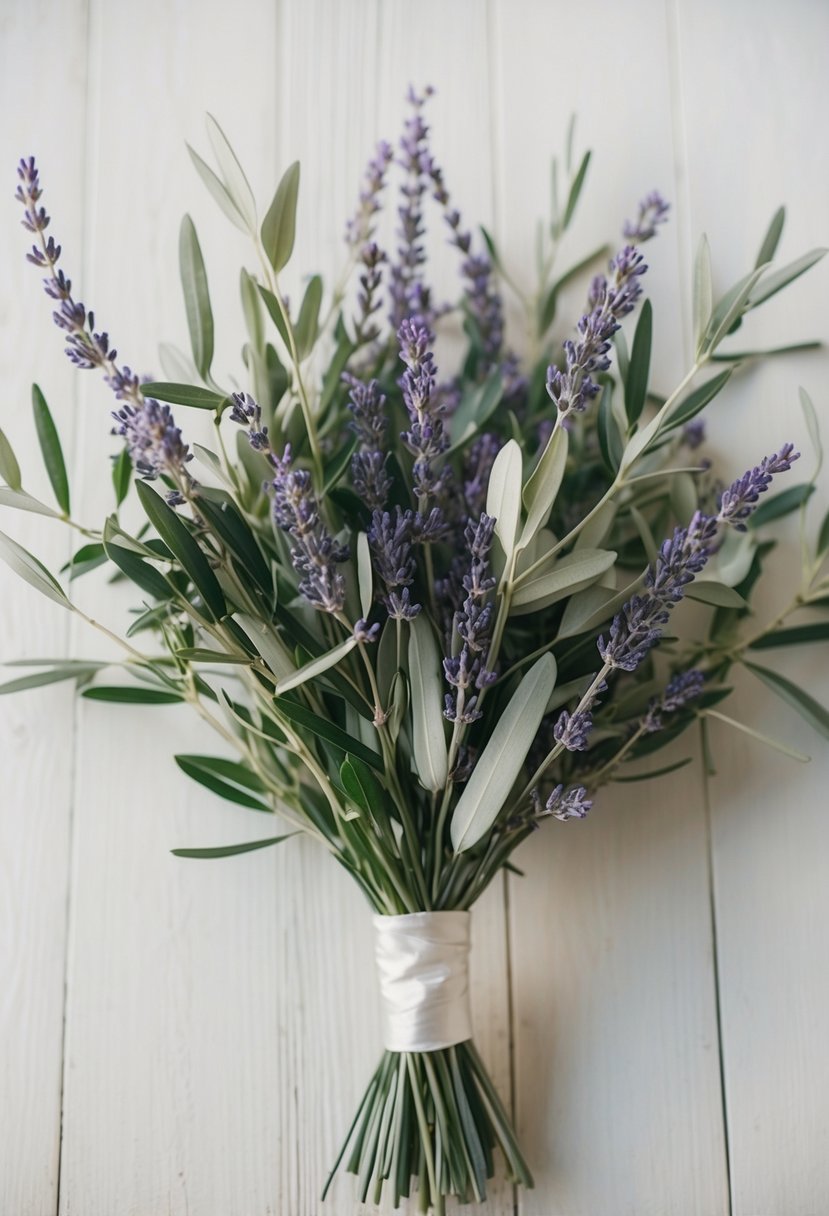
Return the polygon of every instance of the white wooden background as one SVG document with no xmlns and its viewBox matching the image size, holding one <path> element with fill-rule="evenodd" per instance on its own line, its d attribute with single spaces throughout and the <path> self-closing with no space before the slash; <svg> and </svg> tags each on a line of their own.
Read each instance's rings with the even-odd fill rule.
<svg viewBox="0 0 829 1216">
<path fill-rule="evenodd" d="M 675 202 L 672 225 L 649 251 L 657 319 L 659 385 L 672 386 L 688 358 L 688 265 L 700 232 L 708 232 L 721 289 L 749 268 L 773 208 L 789 203 L 784 258 L 828 240 L 827 56 L 829 6 L 819 0 L 626 0 L 419 0 L 141 0 L 2 0 L 0 10 L 0 423 L 16 442 L 29 489 L 48 495 L 30 424 L 29 383 L 37 378 L 53 406 L 70 455 L 76 517 L 97 524 L 109 495 L 95 484 L 109 450 L 107 390 L 68 366 L 35 273 L 22 262 L 25 237 L 12 196 L 16 157 L 36 152 L 67 267 L 131 364 L 155 369 L 157 340 L 186 338 L 176 274 L 178 220 L 188 208 L 201 234 L 219 326 L 219 365 L 237 369 L 241 329 L 236 272 L 248 251 L 205 194 L 186 157 L 184 139 L 204 149 L 203 111 L 219 116 L 265 203 L 280 170 L 298 155 L 304 174 L 296 266 L 332 274 L 363 161 L 378 136 L 397 131 L 407 82 L 434 83 L 434 143 L 464 214 L 490 223 L 518 275 L 530 272 L 534 220 L 546 205 L 549 159 L 575 109 L 581 143 L 596 150 L 586 198 L 569 246 L 573 259 L 617 226 L 643 191 L 657 185 Z M 261 826 L 187 781 L 171 762 L 172 750 L 205 750 L 199 732 L 180 710 L 107 709 L 58 688 L 0 700 L 0 1211 L 5 1216 L 306 1216 L 353 1211 L 350 1179 L 321 1208 L 318 1188 L 379 1050 L 368 914 L 354 886 L 326 859 L 300 843 L 212 865 L 175 861 L 170 846 L 240 840 Z M 618 788 L 584 824 L 549 825 L 522 855 L 528 878 L 494 890 L 475 915 L 475 1012 L 478 1040 L 515 1115 L 538 1185 L 514 1209 L 531 1216 L 822 1216 L 829 1208 L 829 754 L 817 736 L 754 685 L 738 697 L 754 724 L 813 753 L 812 765 L 799 767 L 731 732 L 716 735 L 717 778 Z M 745 373 L 719 404 L 713 430 L 724 475 L 735 473 L 790 436 L 805 445 L 796 385 L 807 385 L 829 429 L 828 359 L 819 354 Z M 0 569 L 0 659 L 101 653 L 99 641 Z M 827 336 L 828 269 L 823 265 L 752 318 L 745 335 L 756 343 Z M 70 552 L 71 538 L 39 517 L 5 514 L 1 524 L 56 569 Z M 125 604 L 93 578 L 75 587 L 81 603 L 120 626 Z M 826 657 L 785 655 L 785 670 L 829 700 Z M 781 606 L 796 563 L 790 534 L 762 608 Z M 513 1213 L 512 1189 L 501 1187 L 486 1212 Z"/>
</svg>

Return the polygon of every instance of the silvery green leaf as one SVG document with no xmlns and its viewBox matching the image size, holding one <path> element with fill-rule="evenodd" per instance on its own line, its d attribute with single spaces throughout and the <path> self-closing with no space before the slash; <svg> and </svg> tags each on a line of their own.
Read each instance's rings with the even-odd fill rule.
<svg viewBox="0 0 829 1216">
<path fill-rule="evenodd" d="M 817 414 L 813 403 L 807 391 L 801 386 L 798 391 L 801 406 L 812 445 L 815 452 L 817 464 L 813 477 L 817 478 L 823 463 L 823 450 Z"/>
<path fill-rule="evenodd" d="M 653 564 L 657 561 L 658 551 L 657 546 L 650 528 L 646 520 L 640 511 L 634 506 L 630 504 L 629 511 L 643 545 L 649 563 Z"/>
<path fill-rule="evenodd" d="M 649 375 L 652 338 L 652 306 L 650 300 L 646 299 L 642 307 L 635 331 L 631 351 L 628 371 L 625 381 L 625 409 L 628 423 L 635 423 L 640 416 L 645 403 Z"/>
<path fill-rule="evenodd" d="M 557 667 L 552 655 L 544 654 L 524 676 L 499 719 L 473 770 L 453 813 L 450 830 L 452 843 L 457 854 L 469 849 L 485 836 L 494 823 L 522 769 L 527 754 L 535 738 L 556 681 Z"/>
<path fill-rule="evenodd" d="M 191 445 L 197 460 L 205 467 L 209 469 L 229 490 L 233 491 L 235 487 L 228 477 L 217 454 L 208 449 L 200 444 L 194 442 Z"/>
<path fill-rule="evenodd" d="M 488 487 L 486 513 L 496 519 L 495 530 L 508 563 L 514 549 L 520 521 L 522 488 L 522 454 L 518 443 L 512 438 L 499 450 L 492 467 Z"/>
<path fill-rule="evenodd" d="M 216 120 L 208 113 L 206 120 L 208 134 L 228 195 L 245 221 L 247 228 L 253 232 L 256 228 L 256 210 L 253 194 L 245 174 L 232 148 Z"/>
<path fill-rule="evenodd" d="M 803 255 L 791 263 L 777 271 L 768 275 L 764 282 L 751 292 L 748 302 L 747 309 L 753 309 L 775 294 L 808 270 L 825 256 L 827 248 L 819 247 Z"/>
<path fill-rule="evenodd" d="M 456 449 L 479 431 L 497 407 L 503 396 L 503 378 L 500 372 L 495 372 L 480 385 L 476 385 L 468 389 L 463 395 L 449 422 L 452 441 L 451 450 Z"/>
<path fill-rule="evenodd" d="M 373 598 L 373 578 L 370 548 L 367 534 L 363 532 L 358 532 L 356 545 L 357 555 L 358 583 L 359 589 L 361 610 L 363 618 L 367 618 L 370 612 Z"/>
<path fill-rule="evenodd" d="M 162 370 L 168 382 L 193 385 L 198 378 L 198 372 L 191 358 L 171 343 L 161 343 L 158 348 L 159 358 Z"/>
<path fill-rule="evenodd" d="M 674 407 L 663 422 L 664 429 L 673 429 L 685 423 L 695 416 L 720 393 L 730 379 L 735 367 L 729 367 L 693 389 Z"/>
<path fill-rule="evenodd" d="M 675 515 L 681 524 L 687 524 L 698 507 L 699 499 L 697 486 L 693 475 L 683 471 L 671 477 L 669 488 L 671 505 Z"/>
<path fill-rule="evenodd" d="M 250 230 L 242 214 L 234 203 L 222 181 L 191 146 L 187 144 L 187 149 L 193 163 L 203 182 L 225 215 L 236 227 L 246 233 Z"/>
<path fill-rule="evenodd" d="M 748 308 L 751 293 L 767 267 L 762 266 L 755 269 L 734 285 L 719 302 L 714 311 L 702 342 L 702 349 L 712 353 Z"/>
<path fill-rule="evenodd" d="M 743 665 L 796 710 L 812 727 L 825 738 L 829 738 L 829 711 L 799 686 L 778 672 L 767 669 L 744 660 Z"/>
<path fill-rule="evenodd" d="M 289 833 L 279 836 L 235 845 L 201 848 L 180 848 L 172 849 L 171 853 L 177 857 L 193 859 L 216 859 L 234 856 L 271 846 L 279 843 L 298 833 Z"/>
<path fill-rule="evenodd" d="M 733 588 L 722 583 L 709 579 L 696 579 L 685 588 L 685 597 L 712 606 L 734 609 L 744 609 L 748 607 L 746 600 Z"/>
<path fill-rule="evenodd" d="M 765 499 L 756 509 L 750 519 L 750 527 L 756 529 L 793 512 L 807 502 L 815 490 L 814 482 L 798 484 L 787 489 L 769 499 Z"/>
<path fill-rule="evenodd" d="M 448 775 L 448 760 L 443 718 L 444 692 L 441 658 L 432 627 L 424 612 L 410 621 L 408 657 L 412 718 L 412 735 L 413 757 L 419 779 L 425 788 L 437 792 L 445 787 Z"/>
<path fill-rule="evenodd" d="M 662 420 L 658 413 L 649 421 L 643 429 L 637 431 L 628 442 L 623 452 L 619 470 L 621 474 L 626 473 L 657 437 L 662 425 Z"/>
<path fill-rule="evenodd" d="M 829 641 L 829 621 L 809 623 L 805 625 L 779 629 L 755 638 L 749 645 L 751 649 L 767 649 Z"/>
<path fill-rule="evenodd" d="M 57 502 L 66 517 L 70 512 L 70 499 L 68 478 L 60 441 L 54 420 L 41 390 L 37 384 L 32 384 L 32 402 L 37 434 L 47 473 Z"/>
<path fill-rule="evenodd" d="M 258 619 L 242 613 L 237 613 L 233 616 L 277 680 L 289 677 L 295 673 L 295 664 L 276 631 Z"/>
<path fill-rule="evenodd" d="M 584 695 L 592 682 L 594 674 L 590 673 L 586 675 L 562 685 L 556 685 L 549 698 L 545 710 L 545 716 L 572 700 L 577 701 Z"/>
<path fill-rule="evenodd" d="M 185 215 L 181 222 L 179 245 L 180 274 L 194 361 L 201 378 L 208 379 L 214 351 L 214 325 L 204 262 L 194 224 L 189 215 Z"/>
<path fill-rule="evenodd" d="M 751 567 L 756 549 L 756 541 L 751 532 L 738 532 L 734 529 L 728 529 L 718 550 L 709 561 L 706 570 L 707 577 L 731 587 L 737 587 L 748 574 Z"/>
<path fill-rule="evenodd" d="M 761 245 L 755 265 L 757 268 L 771 262 L 775 255 L 783 229 L 785 220 L 785 207 L 781 206 L 775 213 L 770 223 Z"/>
<path fill-rule="evenodd" d="M 627 379 L 629 364 L 629 353 L 624 330 L 620 328 L 615 333 L 612 340 L 616 351 L 616 357 L 620 375 L 623 382 Z"/>
<path fill-rule="evenodd" d="M 279 696 L 301 685 L 335 666 L 358 645 L 356 640 L 353 636 L 348 638 L 330 651 L 310 661 L 289 675 L 279 679 L 274 690 L 275 695 Z M 250 638 L 256 644 L 255 639 Z"/>
<path fill-rule="evenodd" d="M 303 361 L 311 352 L 318 336 L 319 315 L 323 291 L 323 284 L 320 275 L 314 275 L 309 281 L 301 303 L 300 309 L 295 329 L 295 339 L 299 361 Z"/>
<path fill-rule="evenodd" d="M 48 670 L 43 670 L 0 684 L 0 696 L 49 685 L 58 682 L 70 680 L 81 682 L 89 678 L 108 664 L 94 661 L 85 662 L 75 661 L 68 661 Z"/>
<path fill-rule="evenodd" d="M 638 577 L 621 590 L 617 591 L 595 584 L 575 594 L 567 603 L 558 631 L 558 639 L 565 639 L 596 628 L 611 617 L 640 587 L 642 577 Z"/>
<path fill-rule="evenodd" d="M 150 382 L 141 385 L 143 393 L 158 400 L 199 409 L 222 410 L 230 401 L 227 396 L 196 385 L 170 382 Z"/>
<path fill-rule="evenodd" d="M 300 162 L 294 162 L 286 171 L 279 184 L 271 204 L 261 226 L 261 237 L 265 252 L 272 267 L 277 274 L 285 267 L 292 254 L 295 240 L 296 215 L 300 174 Z"/>
<path fill-rule="evenodd" d="M 61 518 L 60 514 L 22 490 L 14 489 L 3 485 L 0 489 L 0 506 L 7 506 L 21 510 L 54 518 Z"/>
<path fill-rule="evenodd" d="M 17 575 L 48 598 L 66 608 L 73 610 L 73 606 L 60 585 L 41 562 L 6 534 L 0 532 L 0 556 Z"/>
<path fill-rule="evenodd" d="M 585 550 L 573 552 L 559 559 L 551 571 L 539 574 L 530 579 L 518 583 L 513 595 L 512 610 L 517 616 L 544 608 L 587 587 L 598 579 L 614 565 L 617 553 L 609 550 Z"/>
<path fill-rule="evenodd" d="M 701 716 L 718 720 L 739 730 L 765 745 L 770 747 L 802 763 L 810 762 L 811 757 L 792 748 L 778 740 L 764 734 L 716 710 L 708 709 Z"/>
<path fill-rule="evenodd" d="M 562 232 L 566 230 L 572 220 L 584 183 L 592 152 L 587 151 L 583 157 L 575 177 L 572 182 L 561 223 Z"/>
<path fill-rule="evenodd" d="M 622 435 L 617 424 L 613 407 L 613 384 L 609 381 L 604 385 L 598 410 L 597 421 L 597 430 L 601 455 L 606 468 L 612 477 L 615 477 L 620 465 L 624 449 Z"/>
<path fill-rule="evenodd" d="M 558 425 L 550 438 L 533 472 L 524 487 L 522 497 L 527 516 L 521 535 L 518 547 L 523 549 L 546 523 L 556 499 L 565 472 L 569 443 L 568 432 Z"/>
<path fill-rule="evenodd" d="M 593 516 L 585 525 L 579 534 L 574 547 L 574 551 L 600 548 L 610 532 L 618 510 L 618 503 L 612 499 L 609 499 L 598 508 Z"/>
<path fill-rule="evenodd" d="M 735 352 L 723 351 L 712 356 L 711 362 L 743 362 L 754 359 L 764 359 L 783 355 L 816 351 L 823 349 L 823 343 L 818 340 L 809 340 L 802 342 L 792 343 L 765 349 L 755 350 L 743 350 Z"/>
<path fill-rule="evenodd" d="M 701 351 L 704 337 L 710 321 L 713 308 L 713 294 L 710 250 L 707 238 L 704 233 L 700 240 L 695 260 L 693 286 L 693 317 L 695 349 L 698 355 Z"/>
<path fill-rule="evenodd" d="M 9 441 L 4 432 L 0 428 L 0 474 L 11 490 L 21 490 L 22 485 L 20 469 L 16 457 Z"/>
<path fill-rule="evenodd" d="M 391 683 L 389 700 L 390 710 L 388 718 L 388 726 L 392 740 L 396 741 L 403 723 L 408 705 L 408 681 L 406 675 L 401 669 L 395 673 Z"/>
<path fill-rule="evenodd" d="M 264 352 L 265 346 L 265 330 L 260 297 L 257 285 L 248 272 L 243 267 L 240 272 L 240 293 L 247 331 L 254 351 L 261 356 Z"/>
</svg>

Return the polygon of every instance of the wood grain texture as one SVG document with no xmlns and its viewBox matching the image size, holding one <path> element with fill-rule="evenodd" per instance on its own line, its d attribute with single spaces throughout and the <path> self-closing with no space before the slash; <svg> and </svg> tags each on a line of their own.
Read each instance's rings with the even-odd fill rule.
<svg viewBox="0 0 829 1216">
<path fill-rule="evenodd" d="M 71 687 L 63 686 L 0 698 L 0 969 L 0 1210 L 20 1216 L 43 1216 L 57 1209 L 65 955 L 73 774 L 74 697 Z M 63 440 L 68 461 L 72 458 L 77 379 L 49 330 L 50 305 L 41 290 L 39 273 L 22 259 L 29 237 L 20 225 L 22 209 L 12 196 L 17 158 L 36 151 L 61 218 L 61 235 L 82 253 L 83 174 L 86 74 L 86 5 L 70 0 L 59 22 L 52 22 L 49 3 L 1 6 L 0 24 L 0 164 L 6 185 L 0 201 L 0 381 L 3 385 L 0 424 L 17 450 L 26 489 L 52 504 L 53 500 L 37 447 L 31 411 L 31 381 L 38 379 L 49 401 Z M 0 570 L 0 661 L 67 654 L 71 617 L 18 580 L 3 563 Z M 65 527 L 41 517 L 4 509 L 0 526 L 56 571 L 70 555 L 70 538 Z M 23 674 L 23 670 L 3 668 L 0 683 Z M 80 131 L 80 142 L 68 143 L 65 127 Z M 36 56 L 39 81 L 35 88 L 31 78 Z"/>
<path fill-rule="evenodd" d="M 829 1207 L 829 1056 L 826 1033 L 829 1010 L 829 948 L 823 928 L 829 904 L 829 821 L 826 816 L 829 751 L 825 740 L 746 672 L 727 712 L 813 756 L 805 767 L 767 751 L 725 725 L 713 732 L 717 775 L 710 784 L 724 1068 L 734 1216 L 813 1216 Z M 721 291 L 751 267 L 772 212 L 783 202 L 789 211 L 777 262 L 784 264 L 815 245 L 828 244 L 829 154 L 825 141 L 809 134 L 827 115 L 827 79 L 811 48 L 829 44 L 829 8 L 800 2 L 782 14 L 777 4 L 740 2 L 724 5 L 676 6 L 686 144 L 690 239 L 708 232 Z M 829 434 L 829 355 L 788 356 L 758 371 L 746 370 L 717 404 L 714 437 L 724 477 L 733 474 L 792 439 L 804 455 L 788 477 L 798 482 L 809 478 L 815 463 L 798 402 L 797 386 L 803 384 L 813 397 L 826 439 Z M 823 263 L 751 316 L 731 342 L 732 348 L 761 347 L 806 337 L 825 338 L 829 267 Z M 799 585 L 797 525 L 780 528 L 782 544 L 774 559 L 775 576 L 761 586 L 755 629 L 783 609 Z M 753 653 L 757 663 L 778 668 L 825 704 L 829 702 L 829 667 L 823 654 L 774 650 Z M 829 504 L 825 475 L 808 512 L 813 535 Z"/>
<path fill-rule="evenodd" d="M 206 153 L 205 110 L 225 126 L 264 210 L 279 173 L 296 157 L 303 169 L 297 252 L 284 282 L 294 301 L 313 270 L 333 281 L 342 263 L 341 233 L 375 139 L 396 137 L 408 84 L 437 86 L 428 112 L 450 192 L 466 218 L 490 224 L 521 284 L 531 285 L 535 220 L 547 207 L 550 161 L 576 111 L 578 147 L 596 151 L 579 215 L 560 258 L 562 270 L 602 234 L 612 241 L 641 194 L 656 185 L 676 202 L 674 221 L 647 250 L 655 312 L 655 387 L 669 391 L 688 362 L 689 262 L 700 232 L 708 231 L 720 290 L 746 270 L 777 203 L 791 202 L 782 257 L 826 241 L 829 159 L 821 131 L 829 108 L 818 48 L 829 43 L 829 9 L 810 1 L 733 3 L 632 0 L 627 6 L 538 0 L 264 0 L 28 3 L 0 5 L 0 150 L 7 174 L 21 152 L 37 151 L 68 270 L 129 364 L 157 373 L 159 338 L 188 346 L 176 271 L 179 218 L 190 212 L 204 248 L 217 327 L 216 369 L 243 381 L 238 265 L 255 266 L 243 236 L 225 222 L 188 163 L 184 140 Z M 0 701 L 0 1190 L 3 1216 L 347 1216 L 355 1210 L 351 1179 L 340 1179 L 322 1207 L 318 1190 L 380 1050 L 368 911 L 352 883 L 306 841 L 214 864 L 175 860 L 170 847 L 258 838 L 263 821 L 189 783 L 171 761 L 173 751 L 223 752 L 178 708 L 151 711 L 80 702 L 64 687 Z M 718 776 L 606 790 L 586 824 L 547 824 L 518 857 L 528 877 L 492 887 L 473 917 L 473 1004 L 476 1038 L 501 1093 L 513 1102 L 538 1189 L 519 1200 L 525 1216 L 817 1216 L 829 1207 L 829 1105 L 827 893 L 826 745 L 746 676 L 735 704 L 761 729 L 814 752 L 810 767 L 789 766 L 734 734 L 715 733 Z M 17 443 L 28 488 L 49 498 L 29 422 L 29 382 L 41 380 L 73 463 L 74 514 L 94 525 L 113 504 L 105 479 L 80 474 L 106 466 L 111 397 L 93 375 L 72 375 L 34 272 L 22 263 L 18 209 L 0 199 L 1 425 Z M 718 403 L 714 437 L 724 476 L 792 436 L 807 451 L 795 387 L 804 382 L 826 418 L 826 355 L 745 370 Z M 0 568 L 0 658 L 115 652 L 6 574 Z M 826 334 L 827 268 L 821 267 L 743 327 L 753 344 Z M 69 553 L 70 538 L 38 517 L 4 513 L 0 524 L 57 569 Z M 122 627 L 130 599 L 93 574 L 72 592 L 108 625 Z M 797 537 L 790 527 L 760 613 L 778 611 L 796 574 Z M 457 263 L 436 223 L 428 236 L 437 298 L 453 295 Z M 785 655 L 785 670 L 829 703 L 829 683 L 810 656 Z M 581 310 L 584 282 L 565 293 L 555 334 L 562 339 Z M 483 1213 L 513 1213 L 511 1187 L 498 1186 Z M 181 410 L 189 437 L 204 438 L 204 419 Z M 727 1134 L 720 1083 L 719 989 Z"/>
</svg>

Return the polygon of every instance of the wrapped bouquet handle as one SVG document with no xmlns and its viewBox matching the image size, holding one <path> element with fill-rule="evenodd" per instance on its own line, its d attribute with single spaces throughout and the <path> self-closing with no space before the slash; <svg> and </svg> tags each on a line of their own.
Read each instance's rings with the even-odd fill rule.
<svg viewBox="0 0 829 1216">
<path fill-rule="evenodd" d="M 384 1047 L 392 1052 L 430 1052 L 459 1044 L 472 1038 L 468 970 L 470 939 L 470 913 L 463 911 L 439 911 L 389 916 L 375 915 L 375 952 L 382 1002 Z"/>
</svg>

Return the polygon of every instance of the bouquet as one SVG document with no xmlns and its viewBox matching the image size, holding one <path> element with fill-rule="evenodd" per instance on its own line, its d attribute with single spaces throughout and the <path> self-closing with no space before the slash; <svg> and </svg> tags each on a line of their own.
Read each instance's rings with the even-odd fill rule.
<svg viewBox="0 0 829 1216">
<path fill-rule="evenodd" d="M 0 533 L 0 553 L 24 580 L 116 642 L 121 659 L 45 664 L 0 688 L 4 692 L 73 679 L 87 698 L 144 705 L 186 703 L 219 739 L 222 754 L 175 757 L 183 772 L 216 794 L 281 822 L 253 844 L 173 850 L 181 857 L 216 858 L 276 845 L 304 831 L 358 882 L 374 915 L 386 1047 L 335 1163 L 357 1175 L 360 1200 L 418 1195 L 421 1210 L 443 1212 L 447 1195 L 482 1202 L 500 1150 L 511 1179 L 533 1185 L 508 1116 L 471 1039 L 467 970 L 470 909 L 524 840 L 547 820 L 581 820 L 610 782 L 673 774 L 690 759 L 648 759 L 692 726 L 716 717 L 757 735 L 723 713 L 731 669 L 741 664 L 829 735 L 829 713 L 805 691 L 750 656 L 767 646 L 825 640 L 829 619 L 789 625 L 788 615 L 829 605 L 829 520 L 813 544 L 803 531 L 804 577 L 788 610 L 761 629 L 751 623 L 750 598 L 773 546 L 766 525 L 807 505 L 817 475 L 764 498 L 800 456 L 788 441 L 772 454 L 747 452 L 748 472 L 722 487 L 704 454 L 704 411 L 749 356 L 728 347 L 743 318 L 816 263 L 823 250 L 771 270 L 783 223 L 783 209 L 773 218 L 752 271 L 715 299 L 707 242 L 701 242 L 694 270 L 694 363 L 664 397 L 649 382 L 652 322 L 643 249 L 667 220 L 669 207 L 656 191 L 645 196 L 615 249 L 603 246 L 560 273 L 556 267 L 587 176 L 590 154 L 574 157 L 572 123 L 562 164 L 554 163 L 552 213 L 539 230 L 538 286 L 530 298 L 517 289 L 489 233 L 465 226 L 430 149 L 425 93 L 411 93 L 399 145 L 378 144 L 346 231 L 347 268 L 331 292 L 313 275 L 295 307 L 279 281 L 292 254 L 298 211 L 299 165 L 289 166 L 261 220 L 247 179 L 218 123 L 207 120 L 216 169 L 190 149 L 196 171 L 228 219 L 251 237 L 251 266 L 241 271 L 245 384 L 214 370 L 214 325 L 206 270 L 194 224 L 183 218 L 179 262 L 193 357 L 164 348 L 164 380 L 144 380 L 123 362 L 68 278 L 46 213 L 35 159 L 20 161 L 18 195 L 33 245 L 28 259 L 41 271 L 72 363 L 102 373 L 114 396 L 113 511 L 97 529 L 75 522 L 57 428 L 41 389 L 32 387 L 37 430 L 56 505 L 42 503 L 25 491 L 12 447 L 0 431 L 0 504 L 63 519 L 83 538 L 65 572 L 70 582 L 103 565 L 135 593 L 134 617 L 120 636 L 86 616 L 57 577 L 8 536 Z M 430 291 L 424 238 L 427 212 L 437 218 L 459 263 L 460 300 L 443 303 Z M 529 359 L 520 358 L 507 341 L 502 285 L 514 292 L 526 318 Z M 551 337 L 561 292 L 580 283 L 587 300 L 562 345 Z M 448 371 L 435 360 L 436 336 L 456 316 L 462 319 L 466 347 Z M 171 407 L 200 411 L 214 422 L 212 447 L 195 443 L 178 424 Z M 392 177 L 398 192 L 393 240 L 380 237 Z M 819 466 L 820 441 L 814 407 L 800 391 Z M 675 612 L 685 598 L 698 602 L 695 613 Z"/>
</svg>

